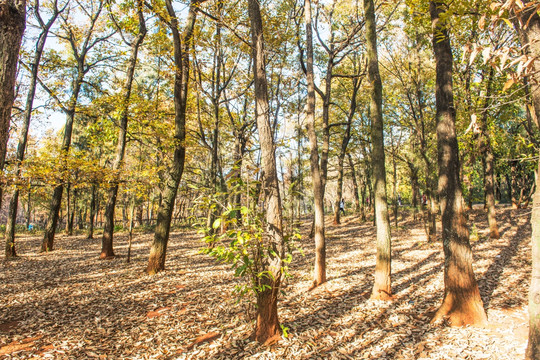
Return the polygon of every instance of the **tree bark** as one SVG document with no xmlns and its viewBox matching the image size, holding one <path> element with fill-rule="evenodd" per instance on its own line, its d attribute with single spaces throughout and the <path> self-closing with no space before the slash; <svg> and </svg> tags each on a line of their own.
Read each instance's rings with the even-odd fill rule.
<svg viewBox="0 0 540 360">
<path fill-rule="evenodd" d="M 281 329 L 278 318 L 277 309 L 278 296 L 280 291 L 282 259 L 284 255 L 284 243 L 282 223 L 282 212 L 275 155 L 275 149 L 270 121 L 267 79 L 265 61 L 263 27 L 259 4 L 258 0 L 248 0 L 248 6 L 251 28 L 255 93 L 256 106 L 255 112 L 261 149 L 262 183 L 262 193 L 265 206 L 265 234 L 263 235 L 264 247 L 271 250 L 262 265 L 262 271 L 267 271 L 271 274 L 259 279 L 259 286 L 262 286 L 262 291 L 257 291 L 257 306 L 256 325 L 252 338 L 260 343 L 270 343 L 281 338 Z"/>
<path fill-rule="evenodd" d="M 307 130 L 310 146 L 310 163 L 314 201 L 314 215 L 313 230 L 315 245 L 315 259 L 313 287 L 318 286 L 326 282 L 326 252 L 325 235 L 324 212 L 324 184 L 322 164 L 322 159 L 320 168 L 319 163 L 319 157 L 317 140 L 317 136 L 315 130 L 315 90 L 313 60 L 313 38 L 311 0 L 306 0 L 304 10 L 306 26 L 306 50 L 307 54 L 306 63 L 306 75 L 308 88 L 306 112 Z"/>
<path fill-rule="evenodd" d="M 373 181 L 377 235 L 377 248 L 375 278 L 371 298 L 384 300 L 391 298 L 391 236 L 387 202 L 385 160 L 384 146 L 382 102 L 382 84 L 379 71 L 377 48 L 377 39 L 374 4 L 373 0 L 364 0 L 364 5 L 366 28 L 366 43 L 368 67 L 368 78 L 370 85 L 370 99 L 372 154 Z"/>
<path fill-rule="evenodd" d="M 445 292 L 442 304 L 434 316 L 433 321 L 444 318 L 448 318 L 451 325 L 456 326 L 471 324 L 482 324 L 486 322 L 486 317 L 472 265 L 472 252 L 469 241 L 469 233 L 464 212 L 459 169 L 458 145 L 455 127 L 455 111 L 453 99 L 452 70 L 452 52 L 446 22 L 439 16 L 443 13 L 444 3 L 437 1 L 431 1 L 430 6 L 433 34 L 433 46 L 436 63 L 436 109 L 439 176 L 439 192 L 442 221 L 442 237 L 445 257 L 444 276 Z"/>
<path fill-rule="evenodd" d="M 529 331 L 528 344 L 525 358 L 528 360 L 535 360 L 540 359 L 540 189 L 537 185 L 533 200 L 533 208 L 531 217 L 532 233 L 531 237 L 532 247 L 532 265 L 531 280 L 529 292 Z M 527 10 L 519 14 L 521 26 L 516 26 L 522 41 L 522 45 L 528 45 L 527 50 L 530 56 L 534 57 L 533 67 L 531 74 L 529 83 L 535 84 L 531 86 L 531 98 L 536 118 L 540 120 L 540 76 L 538 72 L 540 68 L 540 18 L 537 13 Z M 540 163 L 539 161 L 537 175 L 540 175 Z M 524 5 L 531 5 L 531 1 L 526 1 Z M 523 24 L 528 24 L 524 29 Z"/>
<path fill-rule="evenodd" d="M 126 81 L 124 87 L 123 96 L 119 118 L 119 125 L 118 142 L 115 155 L 115 159 L 112 166 L 113 171 L 118 172 L 122 167 L 125 153 L 130 100 L 134 75 L 138 56 L 139 48 L 143 41 L 146 34 L 146 26 L 144 16 L 142 11 L 143 5 L 142 0 L 138 0 L 137 3 L 139 27 L 137 36 L 131 44 L 131 53 L 127 68 Z M 102 239 L 102 246 L 100 258 L 103 259 L 114 257 L 113 243 L 114 223 L 114 215 L 119 186 L 118 179 L 115 179 L 108 192 L 108 198 L 105 210 L 105 221 Z"/>
<path fill-rule="evenodd" d="M 170 17 L 170 28 L 172 32 L 174 49 L 174 61 L 176 66 L 174 88 L 175 120 L 175 144 L 173 161 L 165 179 L 162 190 L 162 201 L 158 210 L 156 227 L 146 272 L 150 274 L 154 274 L 164 269 L 172 215 L 178 188 L 183 174 L 185 158 L 186 115 L 190 62 L 189 56 L 191 47 L 198 5 L 201 0 L 191 0 L 186 25 L 182 40 L 178 28 L 178 21 L 171 0 L 165 0 L 167 11 Z"/>
<path fill-rule="evenodd" d="M 3 171 L 7 150 L 7 146 L 11 116 L 11 112 L 14 100 L 14 89 L 16 78 L 17 65 L 22 38 L 25 29 L 26 15 L 26 0 L 0 0 L 0 64 L 3 64 L 0 68 L 0 171 Z M 0 186 L 0 206 L 2 202 L 2 189 Z"/>
</svg>

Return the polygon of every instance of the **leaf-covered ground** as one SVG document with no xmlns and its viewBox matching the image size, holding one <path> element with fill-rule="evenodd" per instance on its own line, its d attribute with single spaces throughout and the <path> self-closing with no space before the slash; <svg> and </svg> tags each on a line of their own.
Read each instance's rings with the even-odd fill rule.
<svg viewBox="0 0 540 360">
<path fill-rule="evenodd" d="M 427 243 L 420 223 L 409 218 L 400 220 L 398 231 L 393 227 L 393 291 L 396 299 L 389 303 L 368 300 L 372 285 L 375 259 L 375 229 L 371 223 L 360 223 L 357 218 L 346 216 L 342 225 L 332 226 L 329 218 L 327 228 L 328 283 L 309 292 L 313 258 L 313 245 L 306 235 L 301 243 L 306 256 L 295 254 L 291 271 L 293 278 L 287 281 L 279 310 L 281 322 L 288 329 L 289 337 L 267 348 L 247 340 L 252 327 L 253 307 L 246 301 L 237 301 L 232 291 L 237 282 L 228 266 L 215 264 L 212 258 L 197 253 L 201 244 L 193 232 L 172 233 L 169 245 L 166 271 L 153 277 L 144 274 L 151 234 L 135 237 L 132 262 L 126 265 L 127 239 L 122 234 L 115 236 L 116 259 L 99 261 L 100 239 L 57 236 L 55 252 L 38 253 L 40 238 L 17 238 L 18 260 L 0 259 L 0 358 L 117 359 L 516 359 L 523 358 L 527 340 L 527 294 L 530 275 L 530 210 L 499 209 L 498 219 L 502 237 L 495 241 L 486 237 L 486 217 L 480 208 L 470 214 L 475 269 L 489 321 L 486 328 L 456 328 L 429 324 L 430 316 L 441 302 L 443 293 L 443 258 L 441 242 Z"/>
</svg>

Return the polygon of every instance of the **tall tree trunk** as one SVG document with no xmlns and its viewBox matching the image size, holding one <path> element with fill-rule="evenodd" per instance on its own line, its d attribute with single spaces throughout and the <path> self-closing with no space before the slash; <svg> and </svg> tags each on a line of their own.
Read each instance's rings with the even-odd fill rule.
<svg viewBox="0 0 540 360">
<path fill-rule="evenodd" d="M 315 130 L 315 91 L 313 61 L 313 38 L 311 0 L 305 0 L 305 10 L 304 8 L 306 27 L 306 48 L 307 52 L 306 65 L 306 73 L 308 88 L 307 103 L 306 110 L 307 130 L 310 146 L 310 166 L 311 170 L 314 199 L 314 215 L 313 230 L 315 245 L 315 261 L 313 287 L 320 285 L 326 281 L 326 254 L 325 235 L 324 212 L 324 190 L 323 171 L 319 166 L 319 159 L 317 137 Z"/>
<path fill-rule="evenodd" d="M 382 84 L 379 71 L 377 48 L 377 39 L 374 4 L 373 0 L 364 0 L 364 5 L 366 28 L 366 41 L 368 68 L 368 78 L 370 85 L 370 99 L 372 154 L 372 160 L 375 214 L 377 233 L 377 251 L 375 275 L 375 279 L 371 299 L 391 299 L 391 236 L 387 202 L 385 160 L 384 146 L 382 102 Z"/>
<path fill-rule="evenodd" d="M 261 149 L 261 164 L 263 173 L 262 182 L 263 199 L 265 206 L 265 233 L 263 237 L 265 242 L 264 247 L 272 249 L 263 265 L 262 271 L 268 271 L 270 275 L 261 277 L 259 284 L 263 290 L 257 292 L 257 304 L 256 327 L 252 337 L 257 341 L 263 343 L 269 343 L 280 338 L 281 331 L 277 311 L 277 304 L 280 291 L 282 259 L 284 255 L 284 242 L 282 224 L 282 214 L 275 155 L 275 149 L 270 122 L 269 104 L 265 63 L 263 28 L 259 4 L 258 0 L 248 0 L 252 42 L 254 79 L 256 106 L 255 112 Z"/>
<path fill-rule="evenodd" d="M 498 239 L 500 236 L 496 219 L 495 199 L 494 188 L 494 156 L 490 138 L 491 136 L 488 125 L 488 113 L 489 99 L 491 95 L 491 88 L 495 69 L 491 68 L 488 76 L 483 113 L 481 119 L 480 149 L 484 156 L 484 190 L 488 214 L 488 223 L 490 230 L 490 238 L 494 239 Z"/>
<path fill-rule="evenodd" d="M 439 176 L 439 193 L 442 219 L 442 235 L 445 258 L 444 275 L 445 290 L 444 299 L 433 319 L 433 321 L 447 317 L 452 325 L 457 326 L 469 324 L 483 324 L 487 320 L 472 266 L 472 252 L 469 241 L 469 233 L 464 212 L 459 170 L 458 144 L 455 128 L 455 111 L 453 99 L 452 76 L 452 52 L 446 22 L 439 16 L 444 13 L 445 4 L 438 1 L 430 1 L 430 10 L 433 32 L 433 46 L 436 63 L 436 109 Z"/>
<path fill-rule="evenodd" d="M 528 345 L 525 358 L 528 360 L 536 360 L 540 358 L 540 187 L 537 186 L 534 194 L 533 203 L 533 208 L 531 217 L 532 233 L 531 237 L 532 245 L 532 267 L 531 280 L 529 292 L 529 330 Z M 531 97 L 536 119 L 540 119 L 540 76 L 538 72 L 540 68 L 540 19 L 533 5 L 532 10 L 523 11 L 520 15 L 518 30 L 522 41 L 522 45 L 528 45 L 527 50 L 534 59 L 531 79 Z M 537 178 L 540 174 L 540 162 L 538 163 Z M 525 4 L 530 6 L 532 1 L 526 1 Z"/>
<path fill-rule="evenodd" d="M 156 227 L 146 272 L 150 274 L 154 274 L 164 269 L 172 215 L 178 188 L 183 174 L 185 158 L 186 115 L 190 62 L 189 57 L 195 24 L 197 9 L 200 0 L 191 0 L 186 25 L 182 40 L 178 28 L 178 21 L 171 0 L 165 0 L 166 7 L 170 18 L 170 26 L 173 38 L 175 70 L 174 95 L 175 113 L 174 158 L 165 179 L 162 190 L 163 197 L 162 202 L 158 210 Z"/>
<path fill-rule="evenodd" d="M 3 64 L 0 68 L 0 172 L 4 168 L 11 117 L 11 112 L 14 100 L 14 90 L 19 52 L 26 21 L 26 0 L 0 0 L 0 64 Z M 0 207 L 2 203 L 2 189 L 0 186 Z"/>
<path fill-rule="evenodd" d="M 142 11 L 143 5 L 143 0 L 138 0 L 137 3 L 139 27 L 137 37 L 131 44 L 131 53 L 127 68 L 126 81 L 124 87 L 123 96 L 119 118 L 119 125 L 118 142 L 115 155 L 115 159 L 112 168 L 115 172 L 122 168 L 126 145 L 126 141 L 130 100 L 135 69 L 137 62 L 139 48 L 143 41 L 146 34 L 146 28 L 144 16 Z M 114 223 L 114 215 L 119 185 L 118 181 L 115 179 L 108 192 L 108 198 L 105 210 L 105 221 L 102 239 L 102 247 L 100 257 L 102 259 L 114 257 L 113 243 Z"/>
<path fill-rule="evenodd" d="M 359 65 L 355 72 L 356 77 L 353 77 L 353 89 L 347 117 L 347 123 L 345 132 L 342 140 L 340 152 L 338 158 L 338 166 L 337 170 L 338 174 L 337 185 L 337 191 L 335 205 L 334 220 L 334 224 L 340 224 L 340 203 L 342 199 L 343 187 L 343 175 L 344 161 L 351 136 L 351 131 L 352 121 L 355 115 L 357 106 L 357 95 L 361 82 L 359 76 L 361 69 Z M 357 67 L 356 61 L 354 61 L 354 66 Z"/>
</svg>

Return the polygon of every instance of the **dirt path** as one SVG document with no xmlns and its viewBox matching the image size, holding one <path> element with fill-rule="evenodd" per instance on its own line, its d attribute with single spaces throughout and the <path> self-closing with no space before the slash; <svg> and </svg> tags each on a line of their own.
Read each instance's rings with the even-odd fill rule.
<svg viewBox="0 0 540 360">
<path fill-rule="evenodd" d="M 40 238 L 17 238 L 19 258 L 12 261 L 0 260 L 0 358 L 115 359 L 454 359 L 523 359 L 527 338 L 527 295 L 530 273 L 530 210 L 514 210 L 500 207 L 498 216 L 502 237 L 495 242 L 487 238 L 486 217 L 480 209 L 471 214 L 475 268 L 490 323 L 486 328 L 455 328 L 429 325 L 429 314 L 435 311 L 443 296 L 442 245 L 438 242 L 427 244 L 420 223 L 401 220 L 397 231 L 393 227 L 393 289 L 396 299 L 392 302 L 367 301 L 372 284 L 375 259 L 374 244 L 375 228 L 369 223 L 362 224 L 349 215 L 341 226 L 333 226 L 328 218 L 328 284 L 308 293 L 313 259 L 313 245 L 305 236 L 301 243 L 306 256 L 295 254 L 291 271 L 293 278 L 287 281 L 279 310 L 281 322 L 288 330 L 290 337 L 270 347 L 263 347 L 246 339 L 250 332 L 253 309 L 246 299 L 238 302 L 231 292 L 238 281 L 226 265 L 216 265 L 211 258 L 198 253 L 200 243 L 193 232 L 173 233 L 167 260 L 167 271 L 154 277 L 143 275 L 151 234 L 135 237 L 132 263 L 126 264 L 123 256 L 99 262 L 100 240 L 86 240 L 82 237 L 58 237 L 56 251 L 46 254 L 38 253 Z M 126 254 L 126 236 L 116 235 L 115 250 L 117 254 Z"/>
</svg>

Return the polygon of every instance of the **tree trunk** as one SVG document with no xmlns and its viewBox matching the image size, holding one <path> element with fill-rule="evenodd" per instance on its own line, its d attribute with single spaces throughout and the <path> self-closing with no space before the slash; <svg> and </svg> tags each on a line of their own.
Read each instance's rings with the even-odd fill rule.
<svg viewBox="0 0 540 360">
<path fill-rule="evenodd" d="M 137 38 L 131 44 L 131 54 L 128 63 L 126 79 L 124 87 L 123 96 L 119 118 L 119 125 L 118 142 L 116 150 L 115 159 L 112 168 L 115 172 L 119 171 L 122 167 L 125 152 L 128 123 L 128 115 L 133 81 L 138 55 L 139 48 L 143 41 L 146 34 L 146 28 L 144 16 L 142 11 L 143 5 L 142 0 L 138 0 L 137 3 L 139 27 Z M 119 185 L 116 178 L 108 192 L 108 198 L 105 213 L 105 222 L 102 239 L 102 246 L 100 258 L 103 259 L 114 257 L 113 243 L 114 223 L 114 215 Z"/>
<path fill-rule="evenodd" d="M 3 171 L 7 150 L 7 145 L 9 134 L 9 130 L 11 119 L 11 112 L 14 100 L 14 90 L 19 52 L 26 21 L 26 0 L 0 0 L 0 64 L 3 64 L 0 68 L 0 171 Z M 0 207 L 2 202 L 2 189 L 0 186 Z"/>
<path fill-rule="evenodd" d="M 262 185 L 263 199 L 265 206 L 265 234 L 263 235 L 264 247 L 272 250 L 264 262 L 261 270 L 269 272 L 269 276 L 263 276 L 259 281 L 259 286 L 263 286 L 263 290 L 257 292 L 257 306 L 256 325 L 252 338 L 261 343 L 270 343 L 281 338 L 281 330 L 277 313 L 277 303 L 280 290 L 281 279 L 282 261 L 284 254 L 284 243 L 282 223 L 281 201 L 280 197 L 275 155 L 275 149 L 270 122 L 267 82 L 265 64 L 263 29 L 261 14 L 258 0 L 248 0 L 252 42 L 254 79 L 256 106 L 255 112 L 260 143 L 261 147 Z"/>
<path fill-rule="evenodd" d="M 310 166 L 311 170 L 314 199 L 314 211 L 313 232 L 315 244 L 315 259 L 313 287 L 319 286 L 326 281 L 326 252 L 325 235 L 324 212 L 324 185 L 322 163 L 321 159 L 321 167 L 319 167 L 319 160 L 317 138 L 315 130 L 315 91 L 313 61 L 313 37 L 311 5 L 311 0 L 306 0 L 304 9 L 306 25 L 306 46 L 307 50 L 306 69 L 306 73 L 308 88 L 306 112 L 307 130 L 310 146 Z"/>
<path fill-rule="evenodd" d="M 458 143 L 455 128 L 455 110 L 453 100 L 452 77 L 452 52 L 446 22 L 439 17 L 443 12 L 444 3 L 436 1 L 430 1 L 430 10 L 433 32 L 433 46 L 436 63 L 436 109 L 439 176 L 439 192 L 442 220 L 442 235 L 445 258 L 444 275 L 445 291 L 443 303 L 434 316 L 433 321 L 444 318 L 448 318 L 451 325 L 458 326 L 470 324 L 483 324 L 487 320 L 472 266 L 472 253 L 469 241 L 469 233 L 464 212 L 459 171 Z"/>
<path fill-rule="evenodd" d="M 89 224 L 88 228 L 87 239 L 93 239 L 94 224 L 94 220 L 96 211 L 97 195 L 97 185 L 93 184 L 91 190 L 90 212 L 89 217 Z"/>
<path fill-rule="evenodd" d="M 371 299 L 391 299 L 391 238 L 386 189 L 386 179 L 384 146 L 382 102 L 382 84 L 379 71 L 377 48 L 377 38 L 375 18 L 375 10 L 373 0 L 364 0 L 364 5 L 366 28 L 366 43 L 368 67 L 368 78 L 370 85 L 370 100 L 373 178 L 375 214 L 377 233 L 377 250 L 375 274 L 375 280 L 372 292 Z"/>
<path fill-rule="evenodd" d="M 529 340 L 525 358 L 528 360 L 535 360 L 540 359 L 540 189 L 537 185 L 533 200 L 533 208 L 531 217 L 532 233 L 531 237 L 532 245 L 532 265 L 531 280 L 529 292 Z M 536 84 L 532 87 L 531 95 L 534 111 L 537 119 L 540 119 L 540 90 L 539 86 L 540 76 L 538 72 L 540 69 L 540 18 L 534 9 L 532 14 L 529 9 L 528 11 L 523 11 L 520 15 L 520 22 L 521 26 L 517 26 L 518 31 L 522 40 L 522 45 L 529 45 L 527 49 L 530 54 L 534 59 L 530 83 Z M 540 163 L 539 161 L 537 176 L 540 175 Z M 530 5 L 530 1 L 526 1 L 526 5 Z M 524 30 L 524 24 L 528 24 Z"/>
<path fill-rule="evenodd" d="M 494 188 L 494 156 L 490 138 L 491 136 L 488 125 L 488 113 L 489 99 L 491 95 L 491 88 L 495 69 L 491 68 L 487 82 L 485 97 L 485 102 L 483 112 L 481 119 L 480 149 L 484 156 L 484 184 L 485 202 L 488 212 L 488 223 L 490 230 L 490 238 L 495 239 L 499 239 L 500 236 L 496 219 L 495 199 Z"/>
<path fill-rule="evenodd" d="M 69 183 L 67 184 L 66 193 L 66 218 L 65 231 L 67 236 L 71 236 L 72 234 L 72 225 L 70 228 L 71 210 L 71 184 Z"/>
<path fill-rule="evenodd" d="M 196 17 L 197 9 L 200 0 L 191 0 L 186 26 L 182 40 L 178 28 L 178 21 L 171 0 L 165 0 L 167 10 L 170 17 L 170 26 L 173 38 L 174 54 L 174 61 L 176 66 L 174 88 L 175 122 L 175 144 L 173 161 L 164 181 L 162 192 L 163 198 L 158 210 L 156 227 L 146 272 L 150 274 L 154 274 L 164 269 L 172 215 L 178 188 L 183 174 L 185 157 L 186 115 L 190 61 L 189 57 Z"/>
<path fill-rule="evenodd" d="M 351 171 L 351 176 L 353 183 L 354 200 L 355 204 L 355 213 L 359 214 L 360 210 L 360 206 L 359 188 L 354 165 L 351 154 L 349 153 L 347 154 L 349 166 Z"/>
</svg>

